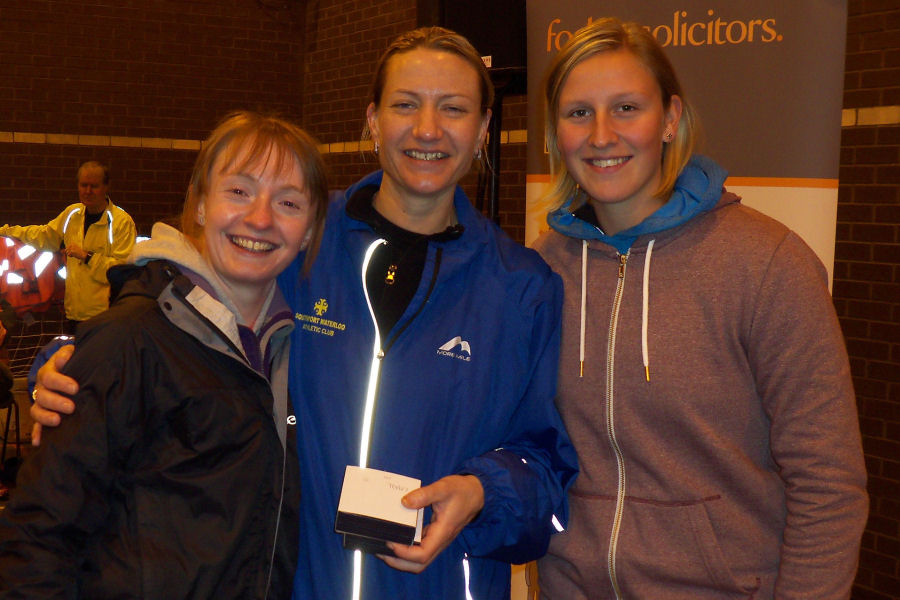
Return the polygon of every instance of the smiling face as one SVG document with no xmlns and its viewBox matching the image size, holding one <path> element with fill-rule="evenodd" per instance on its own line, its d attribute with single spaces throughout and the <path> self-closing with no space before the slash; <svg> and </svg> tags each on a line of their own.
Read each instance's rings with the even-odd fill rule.
<svg viewBox="0 0 900 600">
<path fill-rule="evenodd" d="M 389 59 L 379 105 L 370 104 L 367 111 L 367 120 L 373 139 L 380 146 L 379 159 L 385 173 L 380 194 L 391 196 L 395 202 L 406 207 L 447 205 L 451 203 L 455 185 L 469 170 L 476 150 L 483 142 L 491 112 L 482 115 L 479 76 L 474 67 L 452 53 L 422 48 L 396 54 Z"/>
<path fill-rule="evenodd" d="M 203 254 L 213 269 L 229 289 L 238 308 L 263 300 L 276 277 L 295 257 L 304 243 L 313 215 L 310 199 L 299 162 L 296 157 L 282 157 L 270 150 L 247 162 L 246 151 L 239 152 L 229 164 L 224 164 L 223 152 L 215 161 L 210 172 L 208 193 L 204 196 L 197 209 L 197 222 L 203 226 Z"/>
<path fill-rule="evenodd" d="M 682 104 L 678 95 L 671 98 L 668 109 L 664 108 L 660 88 L 651 72 L 629 51 L 617 50 L 594 55 L 573 67 L 560 92 L 557 120 L 557 147 L 569 173 L 588 195 L 605 233 L 612 234 L 637 224 L 665 203 L 654 195 L 661 180 L 663 142 L 668 132 L 676 132 Z"/>
</svg>

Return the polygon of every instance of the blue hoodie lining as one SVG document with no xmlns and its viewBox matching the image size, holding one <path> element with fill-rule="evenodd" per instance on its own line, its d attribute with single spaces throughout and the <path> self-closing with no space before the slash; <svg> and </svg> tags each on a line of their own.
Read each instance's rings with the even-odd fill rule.
<svg viewBox="0 0 900 600">
<path fill-rule="evenodd" d="M 564 206 L 548 214 L 547 220 L 550 227 L 562 234 L 582 240 L 597 240 L 612 246 L 621 254 L 626 254 L 639 236 L 658 232 L 673 228 L 686 222 L 697 215 L 713 209 L 720 200 L 727 172 L 711 159 L 700 155 L 694 155 L 678 177 L 669 201 L 637 225 L 610 236 L 602 232 L 600 228 L 579 218 L 573 211 L 577 198 L 570 198 Z"/>
</svg>

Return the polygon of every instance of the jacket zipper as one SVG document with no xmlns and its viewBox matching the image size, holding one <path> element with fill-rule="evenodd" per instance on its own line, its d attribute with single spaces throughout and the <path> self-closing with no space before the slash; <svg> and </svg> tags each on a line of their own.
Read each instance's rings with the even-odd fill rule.
<svg viewBox="0 0 900 600">
<path fill-rule="evenodd" d="M 242 351 L 214 324 L 190 302 L 186 298 L 184 291 L 174 284 L 173 278 L 171 290 L 174 297 L 178 300 L 228 346 L 236 353 L 235 358 L 240 362 L 255 376 L 262 379 L 270 390 L 273 398 L 275 398 L 275 392 L 270 381 L 251 367 L 247 362 Z M 272 551 L 269 558 L 268 571 L 265 589 L 264 600 L 268 600 L 271 589 L 271 581 L 274 569 L 275 555 L 277 551 L 277 547 L 286 480 L 287 443 L 289 443 L 286 435 L 282 451 L 281 487 L 276 516 L 275 529 L 272 540 Z"/>
<path fill-rule="evenodd" d="M 618 475 L 616 504 L 610 539 L 608 557 L 608 570 L 611 583 L 617 599 L 623 598 L 618 583 L 616 569 L 616 551 L 624 507 L 626 477 L 625 472 L 624 458 L 616 437 L 614 418 L 614 368 L 615 364 L 614 355 L 616 343 L 617 324 L 625 280 L 627 261 L 630 254 L 630 249 L 625 255 L 619 254 L 618 278 L 610 322 L 607 353 L 606 393 L 605 406 L 608 439 L 616 457 Z"/>
</svg>

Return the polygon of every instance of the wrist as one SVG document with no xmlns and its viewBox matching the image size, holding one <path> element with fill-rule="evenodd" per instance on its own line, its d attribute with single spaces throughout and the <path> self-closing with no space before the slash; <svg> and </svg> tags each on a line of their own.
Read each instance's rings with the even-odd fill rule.
<svg viewBox="0 0 900 600">
<path fill-rule="evenodd" d="M 83 260 L 84 265 L 85 264 L 89 264 L 88 263 L 94 254 L 91 250 L 85 253 Z"/>
</svg>

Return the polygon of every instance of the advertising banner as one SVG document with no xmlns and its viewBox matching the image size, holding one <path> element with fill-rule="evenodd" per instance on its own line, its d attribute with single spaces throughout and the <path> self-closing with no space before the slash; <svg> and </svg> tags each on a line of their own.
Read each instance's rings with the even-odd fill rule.
<svg viewBox="0 0 900 600">
<path fill-rule="evenodd" d="M 527 0 L 529 114 L 526 242 L 531 243 L 546 226 L 540 199 L 550 176 L 544 141 L 542 77 L 554 55 L 576 30 L 603 15 L 644 24 L 667 50 L 687 96 L 698 111 L 704 134 L 699 152 L 715 159 L 730 172 L 725 186 L 742 197 L 744 203 L 778 219 L 800 234 L 819 256 L 831 274 L 834 256 L 847 0 L 689 0 L 671 1 Z"/>
</svg>

